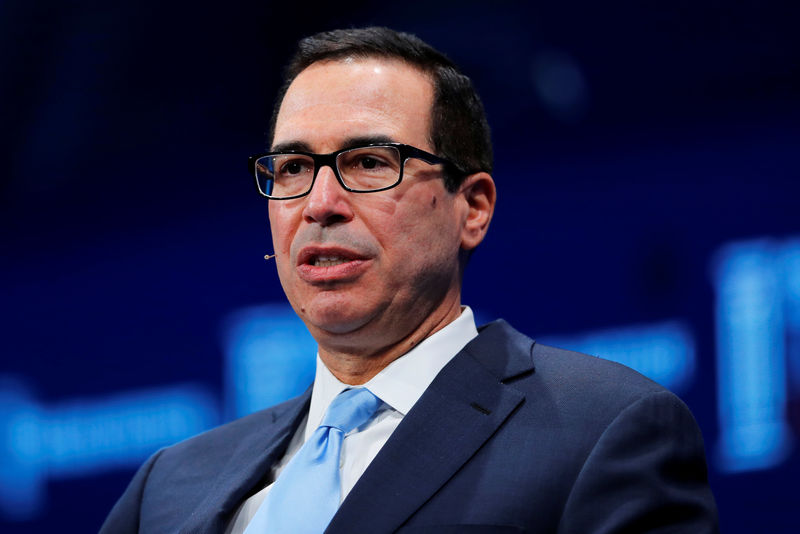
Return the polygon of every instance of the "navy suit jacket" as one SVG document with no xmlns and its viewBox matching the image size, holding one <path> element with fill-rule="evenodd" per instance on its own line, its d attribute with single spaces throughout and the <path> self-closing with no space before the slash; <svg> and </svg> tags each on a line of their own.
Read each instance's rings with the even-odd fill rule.
<svg viewBox="0 0 800 534">
<path fill-rule="evenodd" d="M 676 532 L 696 534 L 717 531 L 716 507 L 708 485 L 702 437 L 689 409 L 673 394 L 628 368 L 597 358 L 536 344 L 501 320 L 490 324 L 446 365 L 400 424 L 341 505 L 326 533 L 448 532 L 523 532 L 546 533 Z M 142 466 L 104 523 L 100 533 L 222 533 L 243 500 L 262 488 L 272 465 L 282 457 L 292 436 L 308 410 L 310 390 L 302 396 L 235 421 L 158 452 Z"/>
</svg>

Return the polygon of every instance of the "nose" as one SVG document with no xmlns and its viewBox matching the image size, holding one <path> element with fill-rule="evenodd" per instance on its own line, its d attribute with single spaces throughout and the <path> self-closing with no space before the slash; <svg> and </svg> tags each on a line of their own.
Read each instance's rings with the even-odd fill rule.
<svg viewBox="0 0 800 534">
<path fill-rule="evenodd" d="M 345 222 L 352 219 L 353 215 L 350 199 L 351 194 L 345 190 L 338 181 L 331 167 L 324 166 L 319 169 L 312 189 L 305 198 L 305 205 L 303 211 L 303 216 L 306 221 L 326 226 L 341 222 Z"/>
</svg>

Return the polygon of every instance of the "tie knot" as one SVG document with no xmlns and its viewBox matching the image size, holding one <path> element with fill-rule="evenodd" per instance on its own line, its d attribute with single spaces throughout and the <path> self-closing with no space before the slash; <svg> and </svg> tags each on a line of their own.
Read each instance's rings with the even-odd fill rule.
<svg viewBox="0 0 800 534">
<path fill-rule="evenodd" d="M 334 427 L 340 430 L 345 434 L 367 422 L 376 412 L 382 401 L 366 388 L 347 389 L 340 393 L 331 403 L 320 426 Z"/>
</svg>

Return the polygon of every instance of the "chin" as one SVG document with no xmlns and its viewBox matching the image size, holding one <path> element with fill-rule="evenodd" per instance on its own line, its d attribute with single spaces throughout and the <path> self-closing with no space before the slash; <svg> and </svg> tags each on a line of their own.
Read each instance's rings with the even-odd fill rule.
<svg viewBox="0 0 800 534">
<path fill-rule="evenodd" d="M 339 304 L 330 306 L 315 306 L 307 308 L 303 318 L 312 333 L 318 332 L 322 335 L 343 335 L 355 332 L 369 322 L 369 314 L 353 313 L 352 305 Z M 343 309 L 347 309 L 348 313 L 343 313 Z"/>
</svg>

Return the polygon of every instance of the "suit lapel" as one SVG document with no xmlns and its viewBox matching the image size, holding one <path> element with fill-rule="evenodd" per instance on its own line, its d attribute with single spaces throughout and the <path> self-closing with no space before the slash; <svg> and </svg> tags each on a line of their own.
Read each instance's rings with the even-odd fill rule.
<svg viewBox="0 0 800 534">
<path fill-rule="evenodd" d="M 330 533 L 363 532 L 390 532 L 398 528 L 457 472 L 494 433 L 524 399 L 524 395 L 502 381 L 534 370 L 531 359 L 532 341 L 517 333 L 502 321 L 490 325 L 449 362 L 406 416 L 345 500 L 326 531 Z"/>
<path fill-rule="evenodd" d="M 284 410 L 272 413 L 271 422 L 268 418 L 262 427 L 254 431 L 242 432 L 242 440 L 237 444 L 231 444 L 231 454 L 228 462 L 219 472 L 217 477 L 211 485 L 204 501 L 187 518 L 187 522 L 180 531 L 184 533 L 214 533 L 223 532 L 232 514 L 253 490 L 261 487 L 260 483 L 283 454 L 291 438 L 307 411 L 311 393 L 311 387 L 303 395 L 287 403 Z"/>
</svg>

